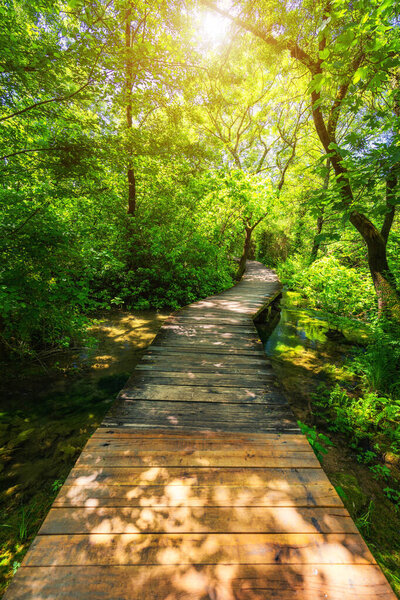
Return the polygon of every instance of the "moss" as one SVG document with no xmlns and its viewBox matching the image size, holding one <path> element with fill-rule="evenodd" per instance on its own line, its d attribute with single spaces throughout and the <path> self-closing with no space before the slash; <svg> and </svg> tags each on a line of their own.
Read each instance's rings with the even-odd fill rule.
<svg viewBox="0 0 400 600">
<path fill-rule="evenodd" d="M 348 473 L 339 472 L 330 474 L 330 477 L 335 486 L 343 489 L 345 495 L 343 499 L 348 507 L 352 509 L 356 514 L 368 504 L 368 497 L 361 489 L 357 479 L 355 476 Z"/>
</svg>

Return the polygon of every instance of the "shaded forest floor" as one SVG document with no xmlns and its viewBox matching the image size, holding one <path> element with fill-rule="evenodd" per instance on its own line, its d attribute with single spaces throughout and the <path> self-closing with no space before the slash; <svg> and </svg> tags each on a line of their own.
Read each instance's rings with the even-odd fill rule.
<svg viewBox="0 0 400 600">
<path fill-rule="evenodd" d="M 98 427 L 116 395 L 125 383 L 144 350 L 151 342 L 167 315 L 146 311 L 131 313 L 116 311 L 107 315 L 91 328 L 90 333 L 96 341 L 93 348 L 75 352 L 57 353 L 45 365 L 27 364 L 2 365 L 3 376 L 1 384 L 0 420 L 0 596 L 4 591 L 38 530 L 62 484 L 91 434 Z"/>
</svg>

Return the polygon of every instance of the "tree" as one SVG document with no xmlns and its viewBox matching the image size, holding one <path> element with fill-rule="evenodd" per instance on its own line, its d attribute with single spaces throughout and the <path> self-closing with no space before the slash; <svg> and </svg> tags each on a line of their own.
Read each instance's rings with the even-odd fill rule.
<svg viewBox="0 0 400 600">
<path fill-rule="evenodd" d="M 392 106 L 385 128 L 392 128 L 391 147 L 395 149 L 398 143 L 398 135 L 392 126 L 399 93 L 398 89 L 391 89 L 390 82 L 396 69 L 399 46 L 398 29 L 392 25 L 396 14 L 393 0 L 365 2 L 360 0 L 350 4 L 344 0 L 310 3 L 304 0 L 299 4 L 269 2 L 267 12 L 267 4 L 256 5 L 246 2 L 235 2 L 231 12 L 221 9 L 209 0 L 201 0 L 201 3 L 229 18 L 244 30 L 250 32 L 275 52 L 288 52 L 300 67 L 300 74 L 308 73 L 310 102 L 314 126 L 326 154 L 330 159 L 335 176 L 335 186 L 341 198 L 343 214 L 356 229 L 366 244 L 370 271 L 377 295 L 379 310 L 400 319 L 400 297 L 387 261 L 385 237 L 389 234 L 391 224 L 389 216 L 385 218 L 382 229 L 367 216 L 365 204 L 357 198 L 356 173 L 353 168 L 358 161 L 353 161 L 340 125 L 349 114 L 355 116 L 359 125 L 362 121 L 367 107 L 367 98 L 376 99 L 383 96 L 386 103 Z M 396 161 L 393 161 L 390 179 L 388 197 L 390 204 L 386 215 L 393 213 L 395 190 L 398 186 Z"/>
</svg>

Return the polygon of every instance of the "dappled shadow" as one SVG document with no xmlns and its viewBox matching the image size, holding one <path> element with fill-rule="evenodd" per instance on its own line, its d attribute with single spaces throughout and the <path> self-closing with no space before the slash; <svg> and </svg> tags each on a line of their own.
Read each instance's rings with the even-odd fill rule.
<svg viewBox="0 0 400 600">
<path fill-rule="evenodd" d="M 55 598 L 110 598 L 156 600 L 198 599 L 203 600 L 263 600 L 298 597 L 304 600 L 363 598 L 391 598 L 384 578 L 375 568 L 373 559 L 332 487 L 320 469 L 243 468 L 239 466 L 212 468 L 185 467 L 75 467 L 62 489 L 9 593 L 5 598 L 33 598 L 37 600 Z M 117 451 L 119 443 L 134 454 L 143 445 L 165 446 L 164 452 L 176 456 L 173 447 L 176 441 L 180 453 L 189 450 L 211 455 L 221 446 L 227 457 L 236 447 L 236 440 L 210 432 L 198 440 L 174 438 L 172 432 L 158 433 L 158 437 L 137 433 L 120 438 L 101 433 L 89 442 L 88 452 Z M 266 452 L 261 435 L 256 441 L 244 436 L 238 441 L 251 452 Z M 301 452 L 304 439 L 296 436 L 291 443 Z M 13 588 L 21 595 L 13 597 Z"/>
<path fill-rule="evenodd" d="M 148 373 L 151 369 L 138 369 L 135 381 L 121 392 L 118 402 L 87 445 L 62 488 L 5 600 L 71 600 L 242 600 L 359 600 L 393 600 L 391 590 L 318 462 L 280 392 L 266 372 L 261 373 L 266 383 L 255 382 L 255 375 L 230 372 L 232 365 L 256 365 L 263 349 L 255 333 L 243 331 L 238 340 L 235 331 L 213 328 L 220 317 L 247 323 L 280 289 L 276 276 L 257 263 L 250 263 L 245 279 L 231 290 L 182 309 L 160 333 L 141 366 L 153 366 L 160 371 L 154 380 Z M 213 327 L 202 328 L 178 320 L 200 316 Z M 159 365 L 176 364 L 176 375 L 163 375 Z M 189 365 L 208 367 L 208 382 Z M 216 360 L 229 374 L 214 369 Z"/>
</svg>

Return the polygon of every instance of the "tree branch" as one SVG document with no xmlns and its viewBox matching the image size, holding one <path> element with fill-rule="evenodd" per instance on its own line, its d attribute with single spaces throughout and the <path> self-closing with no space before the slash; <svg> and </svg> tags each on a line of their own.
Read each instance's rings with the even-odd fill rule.
<svg viewBox="0 0 400 600">
<path fill-rule="evenodd" d="M 54 151 L 59 150 L 62 148 L 57 148 L 51 147 L 53 148 L 44 148 L 28 149 L 14 152 L 10 154 L 6 155 L 0 157 L 0 160 L 4 160 L 16 156 L 24 154 L 40 152 L 47 151 Z"/>
<path fill-rule="evenodd" d="M 61 96 L 55 97 L 45 100 L 40 101 L 31 105 L 20 110 L 0 118 L 0 122 L 8 120 L 24 113 L 39 107 L 53 102 L 63 102 L 68 100 L 72 98 L 78 94 L 91 84 L 92 76 L 102 52 L 106 45 L 105 43 L 101 48 L 89 73 L 86 83 L 82 85 L 79 89 L 72 93 L 65 96 Z"/>
</svg>

